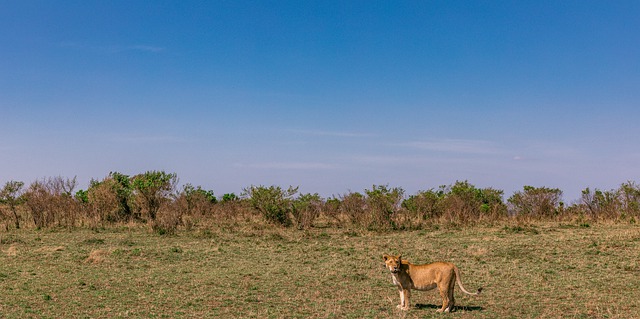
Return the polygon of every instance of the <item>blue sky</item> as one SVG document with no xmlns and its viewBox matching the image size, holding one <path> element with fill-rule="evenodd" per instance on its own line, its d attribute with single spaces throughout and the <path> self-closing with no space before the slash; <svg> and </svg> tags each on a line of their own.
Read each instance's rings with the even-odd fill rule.
<svg viewBox="0 0 640 319">
<path fill-rule="evenodd" d="M 20 1 L 0 1 L 0 182 L 19 179 L 28 183 L 47 176 L 77 177 L 83 189 L 91 178 L 102 179 L 112 170 L 131 175 L 153 169 L 177 173 L 181 182 L 204 186 L 219 195 L 254 185 L 299 185 L 301 191 L 330 196 L 383 184 L 404 188 L 408 194 L 465 179 L 474 185 L 505 190 L 505 199 L 525 185 L 561 188 L 567 201 L 577 198 L 584 187 L 611 189 L 628 180 L 640 181 L 640 1 L 187 1 Z"/>
</svg>

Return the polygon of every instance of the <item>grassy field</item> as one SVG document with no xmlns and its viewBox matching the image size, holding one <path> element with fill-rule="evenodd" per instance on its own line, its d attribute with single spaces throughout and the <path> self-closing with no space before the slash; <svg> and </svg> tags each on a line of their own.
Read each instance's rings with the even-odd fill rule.
<svg viewBox="0 0 640 319">
<path fill-rule="evenodd" d="M 98 232 L 87 230 L 26 230 L 0 233 L 0 318 L 365 318 L 590 318 L 640 318 L 640 225 L 594 225 L 586 227 L 551 224 L 534 226 L 504 226 L 380 233 L 335 229 L 316 229 L 304 231 L 263 228 L 258 225 L 241 229 L 201 229 L 170 236 L 157 236 L 146 229 L 121 227 Z M 381 262 L 383 253 L 401 253 L 412 262 L 453 261 L 461 269 L 463 282 L 468 290 L 485 287 L 480 297 L 467 297 L 456 288 L 457 311 L 450 314 L 435 314 L 441 299 L 436 291 L 414 292 L 412 298 L 413 308 L 407 312 L 397 310 L 398 294 Z"/>
</svg>

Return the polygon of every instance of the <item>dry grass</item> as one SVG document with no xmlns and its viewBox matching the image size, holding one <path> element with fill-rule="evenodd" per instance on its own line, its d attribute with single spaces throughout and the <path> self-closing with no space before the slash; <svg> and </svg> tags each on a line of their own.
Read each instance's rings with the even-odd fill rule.
<svg viewBox="0 0 640 319">
<path fill-rule="evenodd" d="M 0 313 L 3 318 L 213 318 L 220 317 L 245 318 L 443 318 L 640 318 L 640 290 L 636 287 L 640 280 L 640 225 L 599 225 L 588 227 L 541 224 L 530 226 L 503 226 L 379 233 L 341 229 L 316 229 L 301 231 L 264 228 L 257 224 L 243 227 L 199 229 L 170 236 L 158 236 L 142 228 L 113 228 L 96 233 L 88 230 L 16 231 L 2 235 L 0 260 Z M 401 253 L 412 262 L 451 261 L 459 265 L 466 289 L 473 290 L 484 286 L 483 296 L 469 298 L 456 289 L 458 311 L 445 315 L 434 313 L 441 302 L 437 292 L 413 292 L 412 302 L 416 304 L 408 313 L 397 310 L 398 294 L 383 266 L 381 256 L 385 253 Z"/>
<path fill-rule="evenodd" d="M 89 255 L 84 261 L 85 263 L 98 264 L 104 262 L 108 257 L 109 252 L 107 250 L 99 249 L 97 250 L 92 250 Z"/>
<path fill-rule="evenodd" d="M 2 251 L 6 254 L 6 255 L 11 257 L 16 256 L 18 251 L 15 245 L 11 245 L 5 250 Z"/>
</svg>

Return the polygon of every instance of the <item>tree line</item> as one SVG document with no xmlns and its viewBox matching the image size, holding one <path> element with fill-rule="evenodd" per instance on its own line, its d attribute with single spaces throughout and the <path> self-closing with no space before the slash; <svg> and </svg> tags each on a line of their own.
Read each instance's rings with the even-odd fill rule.
<svg viewBox="0 0 640 319">
<path fill-rule="evenodd" d="M 188 183 L 179 188 L 177 174 L 160 171 L 148 171 L 132 176 L 113 171 L 101 180 L 92 180 L 86 190 L 77 190 L 77 178 L 51 177 L 37 180 L 26 186 L 22 181 L 8 181 L 0 191 L 0 225 L 7 231 L 12 228 L 86 227 L 97 228 L 126 223 L 149 224 L 153 230 L 161 234 L 172 233 L 181 228 L 189 229 L 201 225 L 237 224 L 248 221 L 301 229 L 319 226 L 352 227 L 379 230 L 419 229 L 443 224 L 466 225 L 514 220 L 523 221 L 554 221 L 591 222 L 606 221 L 635 223 L 640 217 L 640 185 L 631 181 L 623 183 L 617 189 L 605 190 L 585 188 L 577 202 L 567 206 L 562 200 L 562 191 L 556 188 L 525 186 L 505 200 L 504 191 L 491 188 L 479 188 L 466 181 L 459 181 L 406 196 L 403 188 L 377 184 L 361 192 L 350 192 L 324 199 L 316 193 L 299 193 L 298 187 L 262 186 L 251 186 L 244 188 L 241 194 L 229 193 L 218 197 L 211 191 Z"/>
</svg>

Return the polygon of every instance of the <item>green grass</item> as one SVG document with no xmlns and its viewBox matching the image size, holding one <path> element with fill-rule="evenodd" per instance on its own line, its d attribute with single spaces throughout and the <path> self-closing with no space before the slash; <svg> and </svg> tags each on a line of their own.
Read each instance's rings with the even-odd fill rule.
<svg viewBox="0 0 640 319">
<path fill-rule="evenodd" d="M 344 229 L 317 229 L 302 231 L 253 227 L 232 232 L 212 228 L 179 233 L 175 236 L 159 236 L 144 229 L 115 228 L 97 232 L 86 230 L 23 230 L 0 234 L 0 318 L 375 318 L 591 318 L 640 318 L 640 225 L 593 225 L 589 227 L 542 224 L 525 226 L 481 227 L 382 233 L 363 232 Z M 465 287 L 469 290 L 485 287 L 480 297 L 468 297 L 456 289 L 457 312 L 449 314 L 435 314 L 441 299 L 436 291 L 414 292 L 411 301 L 414 306 L 408 313 L 397 310 L 398 294 L 381 262 L 383 253 L 400 253 L 411 261 L 418 263 L 440 260 L 453 261 L 460 268 Z"/>
</svg>

